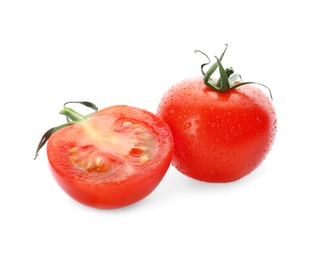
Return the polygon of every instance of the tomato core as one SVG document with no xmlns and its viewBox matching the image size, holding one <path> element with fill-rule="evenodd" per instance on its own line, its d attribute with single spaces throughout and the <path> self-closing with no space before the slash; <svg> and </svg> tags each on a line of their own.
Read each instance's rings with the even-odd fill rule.
<svg viewBox="0 0 312 260">
<path fill-rule="evenodd" d="M 108 173 L 114 170 L 119 164 L 127 162 L 133 164 L 143 164 L 149 161 L 154 156 L 157 143 L 156 135 L 153 130 L 142 123 L 131 122 L 127 119 L 118 119 L 110 129 L 105 129 L 105 131 L 98 132 L 97 130 L 92 129 L 92 125 L 88 124 L 88 121 L 82 123 L 84 128 L 89 132 L 89 137 L 94 137 L 85 145 L 76 145 L 69 149 L 69 154 L 71 161 L 75 167 L 87 173 Z"/>
</svg>

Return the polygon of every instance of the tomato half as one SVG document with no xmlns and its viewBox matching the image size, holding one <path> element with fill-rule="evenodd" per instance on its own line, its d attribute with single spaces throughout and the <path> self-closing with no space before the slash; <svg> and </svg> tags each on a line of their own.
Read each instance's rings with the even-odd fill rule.
<svg viewBox="0 0 312 260">
<path fill-rule="evenodd" d="M 234 88 L 222 93 L 209 88 L 204 82 L 203 77 L 185 79 L 171 88 L 163 97 L 159 105 L 157 114 L 170 126 L 174 140 L 174 153 L 172 163 L 178 170 L 188 176 L 198 180 L 210 182 L 230 182 L 241 178 L 248 174 L 258 167 L 267 155 L 274 141 L 276 130 L 276 114 L 270 98 L 258 88 L 250 84 L 246 84 L 238 88 Z"/>
<path fill-rule="evenodd" d="M 80 203 L 96 208 L 109 209 L 123 207 L 134 203 L 144 198 L 154 190 L 162 179 L 169 167 L 173 151 L 173 141 L 171 132 L 167 124 L 157 116 L 145 110 L 123 105 L 108 107 L 96 112 L 84 120 L 60 129 L 52 134 L 47 144 L 47 155 L 52 173 L 58 184 L 67 194 Z"/>
</svg>

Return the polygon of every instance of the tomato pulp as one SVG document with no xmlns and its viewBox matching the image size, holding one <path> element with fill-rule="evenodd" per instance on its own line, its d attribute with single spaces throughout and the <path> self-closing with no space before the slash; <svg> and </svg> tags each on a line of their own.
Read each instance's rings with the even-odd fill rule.
<svg viewBox="0 0 312 260">
<path fill-rule="evenodd" d="M 251 172 L 259 166 L 270 150 L 274 141 L 276 130 L 276 114 L 270 98 L 258 88 L 252 85 L 248 84 L 235 88 L 223 93 L 216 91 L 206 86 L 202 77 L 183 80 L 172 87 L 163 97 L 159 105 L 157 114 L 170 126 L 174 140 L 174 151 L 172 165 L 184 174 L 195 179 L 208 182 L 228 182 L 240 179 Z"/>
<path fill-rule="evenodd" d="M 148 196 L 157 186 L 165 174 L 170 164 L 173 151 L 173 140 L 171 132 L 167 124 L 157 116 L 145 110 L 123 105 L 108 107 L 94 113 L 80 122 L 62 128 L 53 133 L 47 143 L 47 151 L 48 159 L 52 173 L 58 184 L 67 194 L 80 203 L 97 208 L 110 209 L 123 207 L 134 203 Z"/>
</svg>

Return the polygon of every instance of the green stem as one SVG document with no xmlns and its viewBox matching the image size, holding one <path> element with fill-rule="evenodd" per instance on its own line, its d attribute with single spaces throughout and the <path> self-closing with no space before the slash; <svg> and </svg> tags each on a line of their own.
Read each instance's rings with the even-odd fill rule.
<svg viewBox="0 0 312 260">
<path fill-rule="evenodd" d="M 66 107 L 64 107 L 60 112 L 61 115 L 65 115 L 65 116 L 73 121 L 81 121 L 87 118 L 87 116 L 84 116 L 70 108 Z"/>
</svg>

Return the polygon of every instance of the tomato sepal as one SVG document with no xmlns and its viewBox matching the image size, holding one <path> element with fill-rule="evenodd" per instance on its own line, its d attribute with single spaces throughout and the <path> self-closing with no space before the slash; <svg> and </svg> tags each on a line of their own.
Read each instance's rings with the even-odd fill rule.
<svg viewBox="0 0 312 260">
<path fill-rule="evenodd" d="M 270 88 L 265 85 L 261 83 L 254 82 L 248 81 L 250 82 L 243 82 L 241 81 L 237 82 L 238 78 L 242 79 L 240 74 L 234 74 L 234 69 L 231 67 L 224 69 L 224 68 L 221 62 L 228 47 L 227 43 L 225 49 L 219 58 L 215 56 L 216 60 L 216 62 L 206 71 L 208 72 L 204 72 L 203 67 L 209 64 L 210 60 L 208 56 L 204 52 L 197 50 L 195 52 L 199 52 L 206 56 L 207 57 L 209 62 L 201 65 L 201 70 L 204 77 L 204 81 L 205 85 L 214 90 L 223 93 L 235 88 L 245 85 L 254 84 L 260 85 L 266 88 L 269 92 L 270 98 L 273 100 L 272 92 L 271 92 Z M 218 67 L 220 76 L 218 80 L 216 82 L 212 77 L 213 73 L 215 72 Z"/>
<path fill-rule="evenodd" d="M 89 114 L 85 116 L 66 106 L 68 104 L 74 103 L 78 103 L 90 108 L 91 108 L 96 111 L 98 110 L 97 106 L 91 102 L 87 101 L 70 101 L 65 103 L 63 109 L 58 113 L 65 116 L 66 116 L 67 123 L 54 127 L 45 132 L 42 137 L 37 147 L 35 155 L 34 160 L 38 157 L 40 149 L 44 146 L 51 136 L 57 131 L 63 128 L 77 123 L 83 120 L 84 120 L 93 114 L 93 113 Z"/>
</svg>

